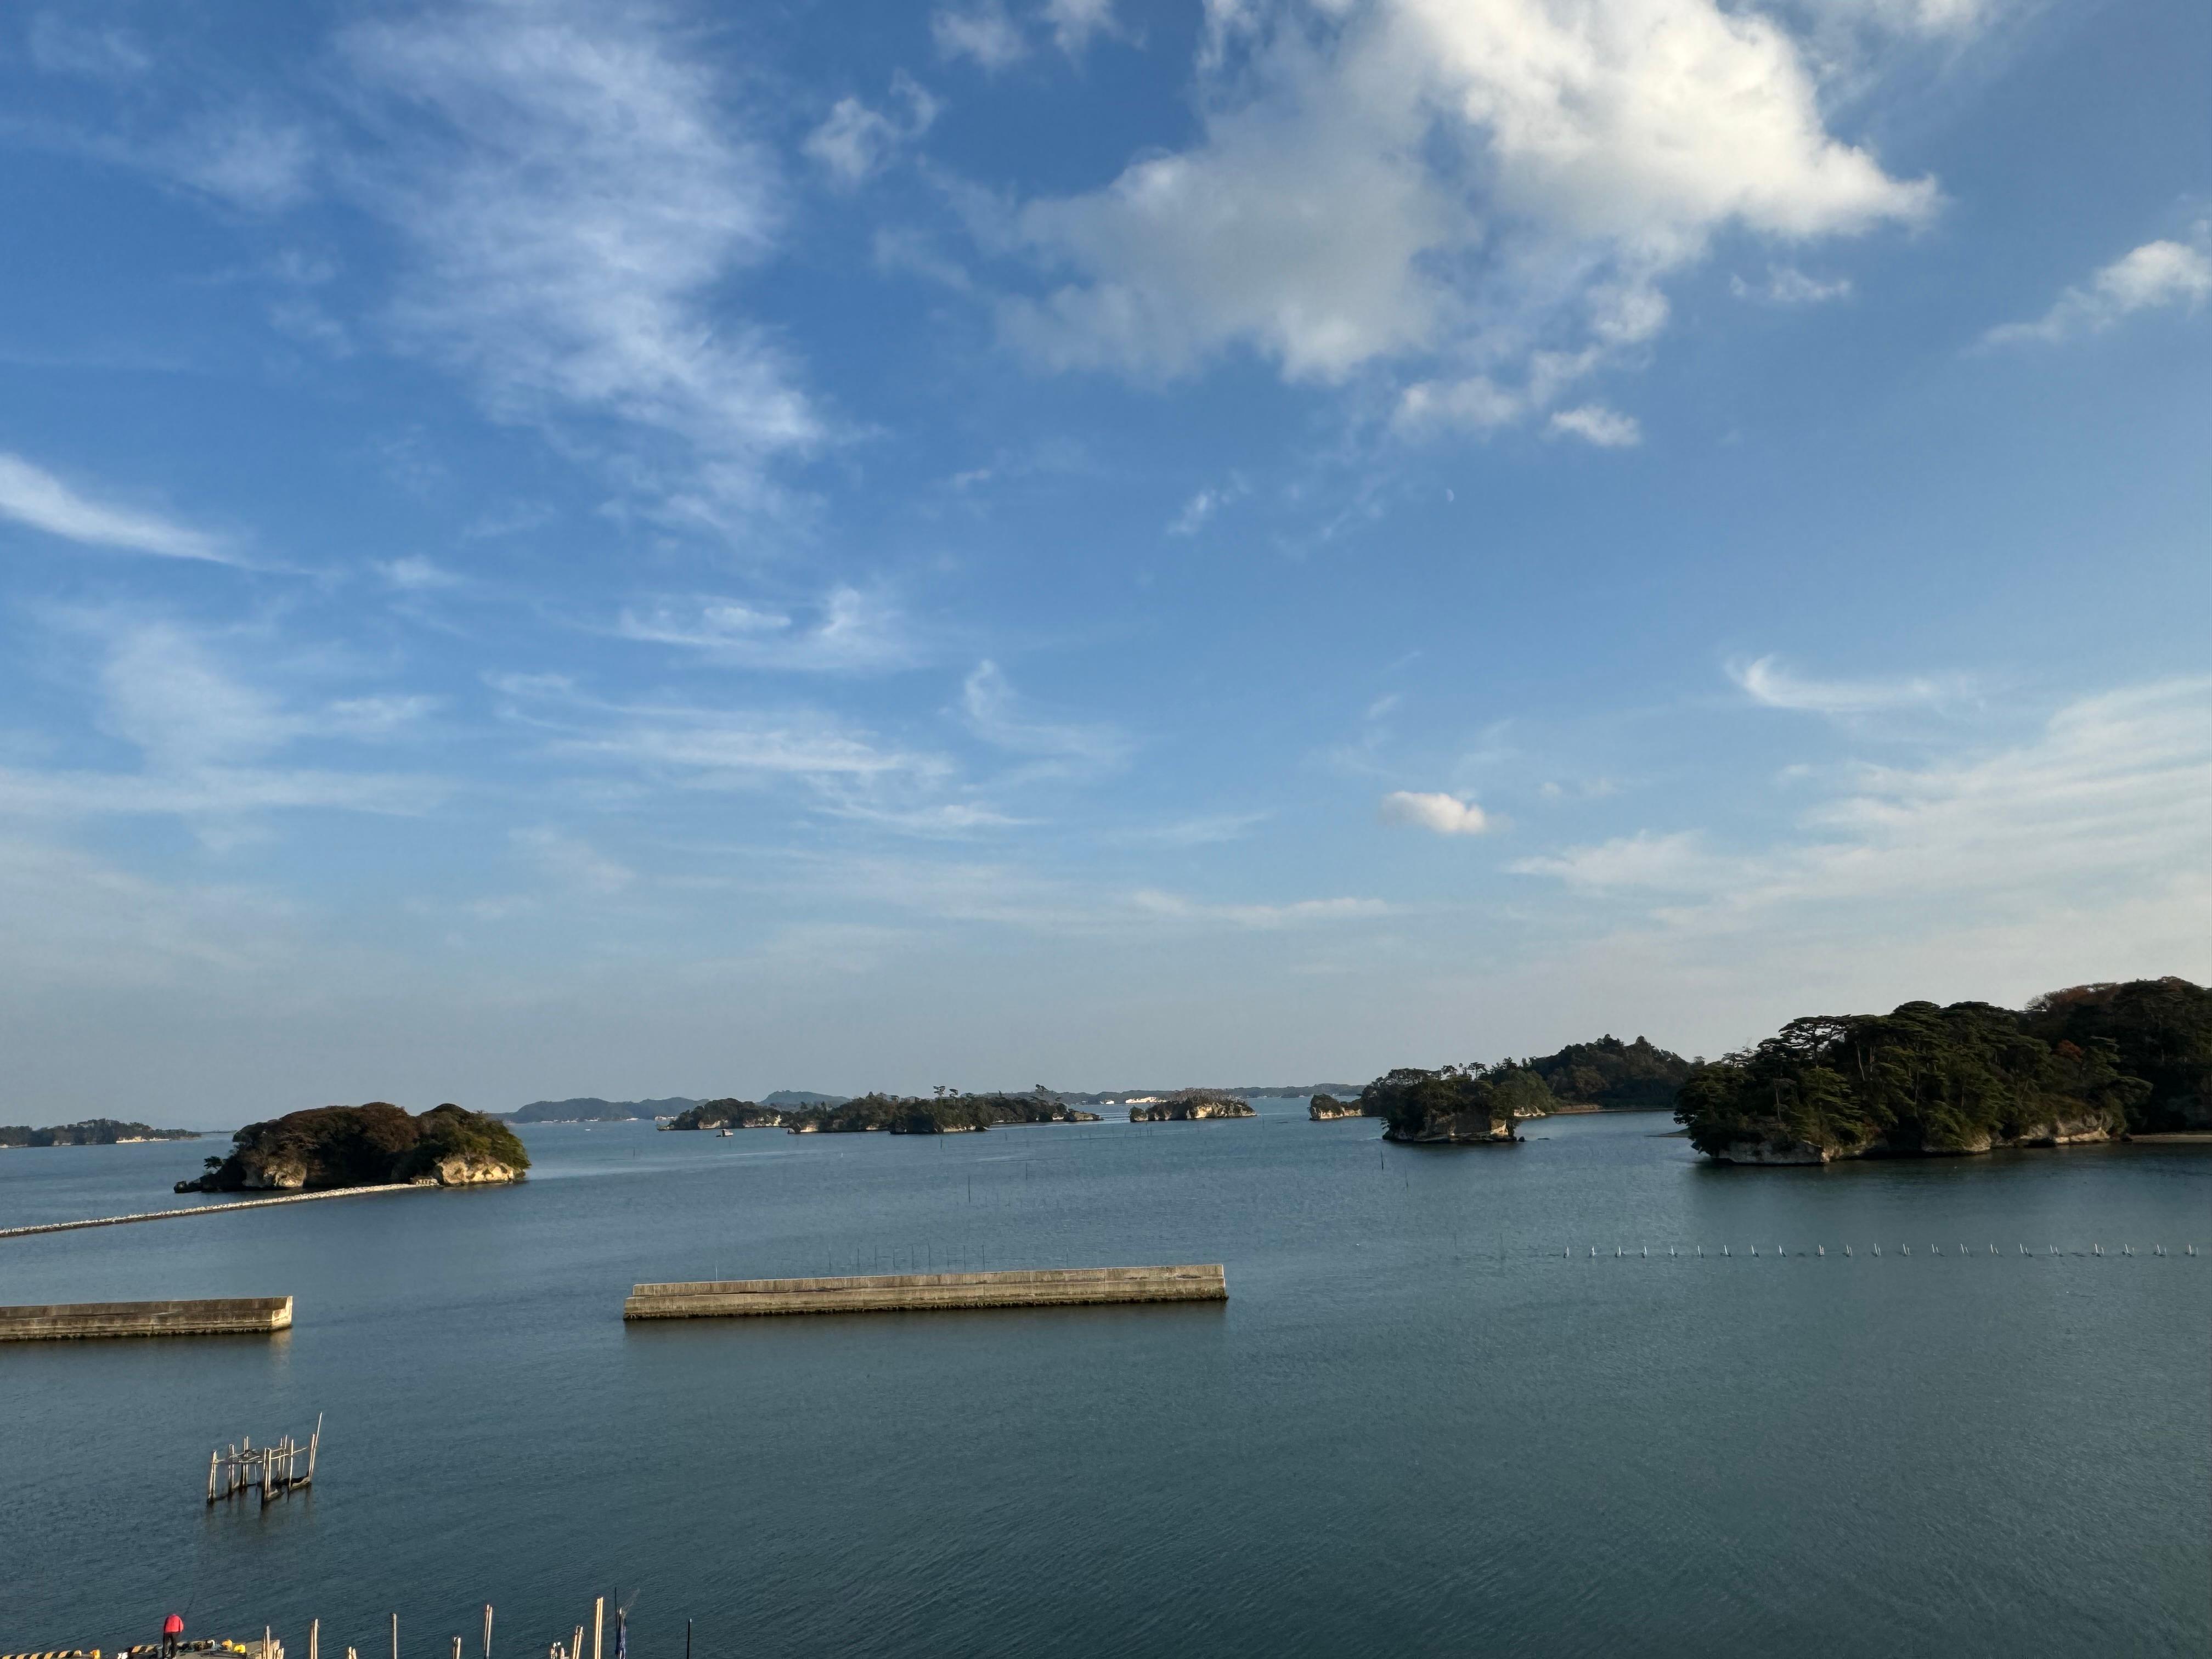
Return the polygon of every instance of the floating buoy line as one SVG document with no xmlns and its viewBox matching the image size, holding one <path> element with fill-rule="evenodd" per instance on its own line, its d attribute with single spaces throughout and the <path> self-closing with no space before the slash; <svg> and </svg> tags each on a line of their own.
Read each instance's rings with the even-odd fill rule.
<svg viewBox="0 0 2212 1659">
<path fill-rule="evenodd" d="M 2067 1258 L 2100 1260 L 2180 1260 L 2198 1258 L 2202 1253 L 2197 1244 L 2186 1243 L 2175 1249 L 2158 1243 L 2147 1247 L 2122 1243 L 2108 1253 L 2100 1243 L 2095 1242 L 2069 1249 L 2051 1242 L 2039 1252 L 2024 1243 L 2016 1243 L 2016 1256 L 2033 1260 Z M 1937 1242 L 1925 1246 L 1929 1255 L 1946 1259 L 2007 1258 L 2000 1245 L 1991 1241 L 1984 1251 L 1962 1242 L 1948 1248 Z M 1754 1243 L 1747 1244 L 1749 1259 L 1828 1259 L 1830 1253 L 1824 1243 L 1794 1250 L 1778 1243 L 1765 1252 Z M 1702 1243 L 1692 1246 L 1687 1255 L 1674 1243 L 1665 1246 L 1664 1260 L 1708 1260 L 1707 1249 Z M 1616 1244 L 1613 1260 L 1653 1260 L 1653 1249 L 1648 1244 L 1639 1244 L 1633 1249 Z M 1893 1248 L 1898 1257 L 1911 1258 L 1914 1252 L 1911 1243 L 1900 1240 Z M 1842 1259 L 1856 1260 L 1852 1244 L 1841 1243 L 1838 1253 Z M 1722 1243 L 1716 1259 L 1734 1260 L 1732 1244 Z M 1873 1259 L 1883 1258 L 1883 1244 L 1875 1242 L 1867 1248 Z M 1596 1260 L 1602 1255 L 1600 1245 L 1587 1246 L 1587 1259 Z M 1567 1245 L 1561 1254 L 1570 1261 L 1577 1255 L 1576 1246 Z"/>
</svg>

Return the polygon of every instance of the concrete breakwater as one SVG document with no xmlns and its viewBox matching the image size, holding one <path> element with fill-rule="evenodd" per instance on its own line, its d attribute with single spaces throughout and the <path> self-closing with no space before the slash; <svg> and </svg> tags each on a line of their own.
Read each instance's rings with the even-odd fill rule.
<svg viewBox="0 0 2212 1659">
<path fill-rule="evenodd" d="M 292 1327 L 293 1297 L 286 1297 L 0 1306 L 0 1341 L 68 1339 L 224 1334 L 265 1334 Z"/>
<path fill-rule="evenodd" d="M 409 1182 L 339 1188 L 109 1217 L 0 1228 L 0 1238 L 185 1217 L 361 1195 L 436 1189 L 432 1183 Z"/>
<path fill-rule="evenodd" d="M 623 1305 L 625 1320 L 1184 1301 L 1220 1301 L 1227 1298 L 1224 1267 L 1209 1265 L 1018 1270 L 950 1273 L 637 1284 Z"/>
</svg>

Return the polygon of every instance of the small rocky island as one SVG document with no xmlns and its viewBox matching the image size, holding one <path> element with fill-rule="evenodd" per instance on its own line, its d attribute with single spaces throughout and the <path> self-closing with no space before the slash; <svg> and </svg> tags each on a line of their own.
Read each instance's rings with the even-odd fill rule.
<svg viewBox="0 0 2212 1659">
<path fill-rule="evenodd" d="M 1153 1101 L 1131 1103 L 1127 1117 L 1132 1123 L 1189 1121 L 1257 1116 L 1255 1109 L 1243 1098 L 1222 1091 L 1203 1089 L 1186 1089 L 1175 1091 Z"/>
<path fill-rule="evenodd" d="M 178 1192 L 302 1191 L 406 1182 L 447 1187 L 521 1181 L 531 1162 L 520 1141 L 503 1121 L 447 1103 L 414 1116 L 390 1103 L 374 1102 L 358 1106 L 332 1106 L 301 1110 L 237 1130 L 229 1156 L 207 1158 L 208 1173 L 195 1181 L 177 1183 Z"/>
<path fill-rule="evenodd" d="M 69 1124 L 35 1129 L 27 1126 L 0 1126 L 0 1148 L 112 1145 L 181 1140 L 200 1138 L 198 1131 L 155 1128 L 140 1122 L 95 1118 Z"/>
<path fill-rule="evenodd" d="M 1309 1104 L 1309 1121 L 1320 1121 L 1365 1116 L 1369 1115 L 1365 1105 L 1357 1097 L 1346 1100 L 1325 1093 L 1317 1093 L 1310 1097 Z"/>
<path fill-rule="evenodd" d="M 1501 1145 L 1518 1142 L 1516 1126 L 1521 1119 L 1547 1115 L 1556 1103 L 1542 1078 L 1524 1066 L 1506 1062 L 1492 1066 L 1452 1066 L 1432 1071 L 1399 1067 L 1364 1088 L 1359 1100 L 1365 1115 L 1385 1119 L 1384 1139 L 1421 1145 Z"/>
<path fill-rule="evenodd" d="M 999 1125 L 1099 1121 L 1099 1115 L 1072 1108 L 1042 1085 L 1028 1094 L 969 1094 L 945 1089 L 929 1097 L 871 1094 L 828 1105 L 782 1105 L 729 1098 L 702 1102 L 662 1127 L 669 1130 L 781 1128 L 794 1133 L 938 1133 L 982 1132 Z"/>
<path fill-rule="evenodd" d="M 2050 1147 L 2118 1139 L 2136 1133 L 2212 1130 L 2212 991 L 2172 978 L 2071 988 L 2044 997 L 2017 1012 L 1984 1003 L 1905 1002 L 1887 1015 L 1814 1016 L 1793 1021 L 1755 1047 L 1695 1069 L 1682 1086 L 1676 1115 L 1696 1149 L 1720 1164 L 1814 1166 L 1847 1158 L 1966 1156 L 2003 1147 Z"/>
</svg>

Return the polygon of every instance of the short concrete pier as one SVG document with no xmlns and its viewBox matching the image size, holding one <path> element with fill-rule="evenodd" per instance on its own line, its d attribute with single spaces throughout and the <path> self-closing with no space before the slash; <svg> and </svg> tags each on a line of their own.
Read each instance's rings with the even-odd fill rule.
<svg viewBox="0 0 2212 1659">
<path fill-rule="evenodd" d="M 742 1316 L 798 1314 L 1226 1300 L 1224 1266 L 1213 1265 L 1018 1270 L 953 1273 L 638 1284 L 624 1304 L 625 1320 Z"/>
<path fill-rule="evenodd" d="M 0 1306 L 0 1341 L 71 1339 L 230 1334 L 265 1334 L 290 1328 L 294 1322 L 292 1297 Z"/>
</svg>

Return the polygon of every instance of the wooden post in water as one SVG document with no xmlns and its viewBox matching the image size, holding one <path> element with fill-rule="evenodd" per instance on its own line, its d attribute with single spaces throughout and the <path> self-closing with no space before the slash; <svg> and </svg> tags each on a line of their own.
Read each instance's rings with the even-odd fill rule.
<svg viewBox="0 0 2212 1659">
<path fill-rule="evenodd" d="M 493 1604 L 486 1603 L 483 1607 L 482 1644 L 483 1659 L 490 1659 L 494 1615 Z"/>
<path fill-rule="evenodd" d="M 311 1622 L 307 1659 L 319 1659 L 319 1619 L 316 1619 Z"/>
<path fill-rule="evenodd" d="M 595 1598 L 592 1632 L 592 1659 L 602 1659 L 601 1652 L 605 1597 Z"/>
<path fill-rule="evenodd" d="M 319 1413 L 316 1426 L 311 1436 L 308 1450 L 307 1481 L 311 1485 L 314 1476 L 316 1458 L 324 1413 Z"/>
<path fill-rule="evenodd" d="M 391 1659 L 398 1659 L 398 1622 L 396 1611 L 390 1615 L 390 1635 Z"/>
<path fill-rule="evenodd" d="M 211 1451 L 207 1488 L 206 1502 L 211 1506 L 216 1498 L 216 1486 L 220 1451 Z"/>
</svg>

